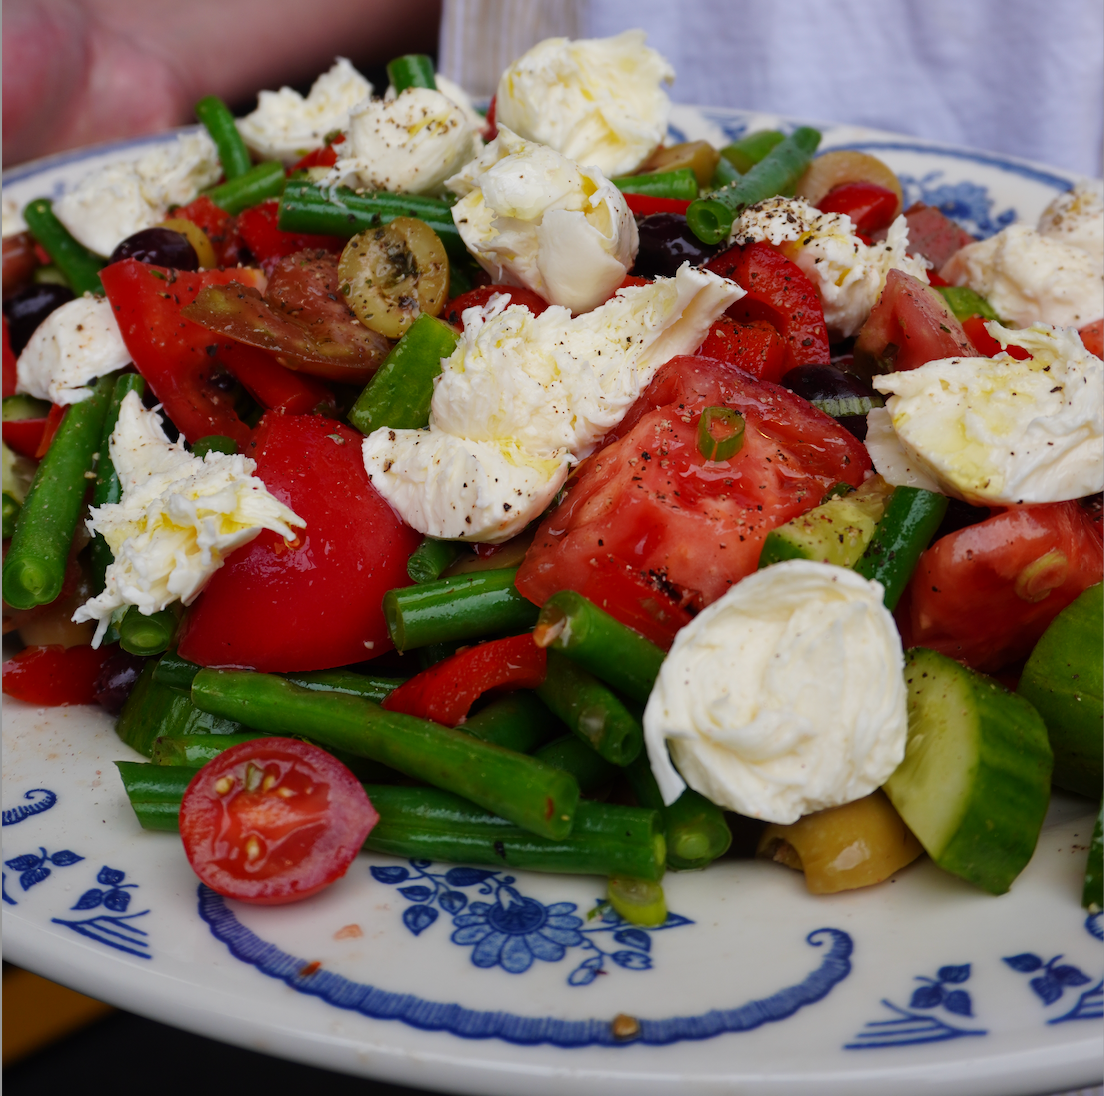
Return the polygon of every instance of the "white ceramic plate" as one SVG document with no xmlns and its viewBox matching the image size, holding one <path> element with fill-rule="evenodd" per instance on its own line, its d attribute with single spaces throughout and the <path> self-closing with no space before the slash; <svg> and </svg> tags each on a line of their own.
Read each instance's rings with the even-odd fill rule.
<svg viewBox="0 0 1104 1096">
<path fill-rule="evenodd" d="M 340 883 L 295 907 L 250 909 L 199 888 L 175 836 L 140 831 L 111 762 L 138 757 L 116 739 L 108 716 L 87 708 L 37 709 L 9 700 L 3 706 L 3 919 L 5 955 L 14 962 L 130 1010 L 240 1045 L 348 1072 L 450 1091 L 485 1094 L 601 1092 L 606 1096 L 714 1093 L 907 1096 L 931 1091 L 998 1096 L 1051 1092 L 1099 1081 L 1104 993 L 1101 916 L 1087 917 L 1077 904 L 1095 806 L 1084 800 L 1056 796 L 1036 856 L 1008 895 L 990 898 L 921 860 L 881 887 L 824 898 L 807 896 L 799 875 L 769 863 L 728 861 L 701 873 L 668 875 L 669 923 L 651 932 L 587 916 L 604 892 L 598 878 L 495 872 L 364 854 Z M 823 147 L 859 146 L 883 157 L 900 175 L 908 198 L 939 205 L 971 231 L 986 236 L 1016 218 L 1030 223 L 1071 177 L 1022 162 L 854 128 L 827 127 Z M 57 194 L 98 162 L 139 155 L 147 141 L 29 164 L 3 176 L 5 201 Z M 731 111 L 677 108 L 672 128 L 680 136 L 724 141 L 781 120 Z M 618 1041 L 610 1023 L 619 1014 L 638 1020 L 637 1037 Z"/>
</svg>

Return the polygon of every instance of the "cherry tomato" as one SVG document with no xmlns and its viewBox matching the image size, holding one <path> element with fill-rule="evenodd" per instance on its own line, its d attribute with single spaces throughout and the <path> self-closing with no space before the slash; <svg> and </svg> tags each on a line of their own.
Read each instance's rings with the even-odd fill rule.
<svg viewBox="0 0 1104 1096">
<path fill-rule="evenodd" d="M 347 768 L 321 748 L 294 739 L 266 738 L 239 744 L 220 754 L 197 773 L 184 794 L 180 811 L 180 831 L 187 857 L 198 877 L 215 892 L 246 902 L 272 905 L 295 901 L 315 893 L 343 876 L 379 817 L 364 790 Z"/>
<path fill-rule="evenodd" d="M 889 226 L 894 219 L 898 205 L 898 194 L 891 190 L 868 181 L 856 181 L 839 185 L 830 190 L 817 204 L 821 212 L 846 214 L 854 224 L 856 233 L 867 237 Z"/>
<path fill-rule="evenodd" d="M 1077 500 L 1045 505 L 1009 509 L 939 539 L 924 552 L 896 614 L 906 645 L 929 647 L 983 672 L 995 671 L 1028 655 L 1051 621 L 1087 587 L 1101 581 L 1104 559 L 1099 528 Z"/>
<path fill-rule="evenodd" d="M 509 295 L 510 303 L 524 306 L 536 316 L 542 314 L 549 306 L 548 302 L 529 289 L 514 286 L 493 284 L 480 286 L 447 302 L 441 314 L 442 318 L 455 327 L 462 328 L 462 314 L 464 310 L 474 307 L 484 307 L 494 295 L 500 294 Z"/>
<path fill-rule="evenodd" d="M 7 421 L 2 424 L 2 435 L 4 444 L 13 451 L 27 457 L 36 458 L 48 419 L 44 416 L 33 418 Z"/>
<path fill-rule="evenodd" d="M 268 530 L 233 553 L 213 577 L 185 619 L 179 646 L 180 655 L 202 665 L 245 666 L 267 672 L 319 669 L 350 664 L 377 656 L 392 647 L 382 609 L 382 596 L 389 589 L 410 584 L 405 563 L 422 537 L 400 521 L 369 481 L 361 455 L 362 435 L 349 427 L 318 416 L 265 414 L 245 452 L 257 462 L 256 474 L 273 494 L 308 523 L 292 544 Z"/>
<path fill-rule="evenodd" d="M 114 646 L 104 646 L 98 649 L 83 645 L 68 647 L 58 645 L 28 646 L 3 664 L 3 692 L 12 697 L 35 705 L 48 706 L 94 703 L 96 698 L 96 682 L 103 665 L 118 648 Z"/>
</svg>

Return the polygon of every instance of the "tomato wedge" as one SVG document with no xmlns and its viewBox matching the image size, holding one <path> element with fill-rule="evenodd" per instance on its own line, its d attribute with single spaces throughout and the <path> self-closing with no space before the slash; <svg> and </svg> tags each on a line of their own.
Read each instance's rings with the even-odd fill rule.
<svg viewBox="0 0 1104 1096">
<path fill-rule="evenodd" d="M 787 371 L 787 355 L 783 340 L 774 327 L 765 321 L 740 322 L 724 314 L 714 323 L 701 347 L 697 350 L 697 356 L 726 361 L 763 380 L 779 384 Z"/>
<path fill-rule="evenodd" d="M 89 646 L 80 645 L 67 648 L 59 645 L 28 646 L 3 664 L 3 693 L 17 699 L 40 706 L 53 706 L 94 703 L 96 698 L 96 680 L 105 661 L 119 649 L 115 646 L 104 646 L 95 650 Z"/>
<path fill-rule="evenodd" d="M 278 200 L 271 200 L 243 211 L 237 218 L 237 231 L 260 266 L 270 275 L 279 260 L 303 250 L 320 248 L 339 255 L 346 243 L 343 238 L 325 235 L 293 233 L 281 230 L 278 226 Z"/>
<path fill-rule="evenodd" d="M 187 857 L 198 877 L 215 892 L 246 902 L 272 905 L 295 901 L 315 893 L 343 876 L 379 818 L 363 788 L 347 768 L 320 747 L 292 739 L 269 738 L 242 743 L 225 751 L 199 771 L 188 786 L 180 808 L 180 831 Z"/>
</svg>

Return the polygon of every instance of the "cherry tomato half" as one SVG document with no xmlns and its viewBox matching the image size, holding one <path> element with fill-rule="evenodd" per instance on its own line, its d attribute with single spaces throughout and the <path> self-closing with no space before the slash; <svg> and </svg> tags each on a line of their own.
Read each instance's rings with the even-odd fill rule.
<svg viewBox="0 0 1104 1096">
<path fill-rule="evenodd" d="M 379 817 L 362 787 L 346 767 L 321 748 L 291 738 L 256 739 L 231 748 L 204 766 L 187 787 L 180 810 L 180 830 L 187 857 L 194 871 L 207 886 L 223 895 L 255 904 L 283 904 L 312 895 L 343 876 Z"/>
<path fill-rule="evenodd" d="M 29 703 L 44 706 L 93 703 L 96 698 L 96 680 L 105 661 L 118 650 L 115 646 L 105 646 L 95 650 L 89 646 L 79 645 L 66 648 L 58 644 L 44 646 L 28 646 L 3 664 L 3 694 Z"/>
</svg>

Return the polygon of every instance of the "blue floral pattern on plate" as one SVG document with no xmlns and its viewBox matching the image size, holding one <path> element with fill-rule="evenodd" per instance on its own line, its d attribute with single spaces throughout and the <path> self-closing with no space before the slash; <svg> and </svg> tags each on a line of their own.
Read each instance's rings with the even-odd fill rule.
<svg viewBox="0 0 1104 1096">
<path fill-rule="evenodd" d="M 52 791 L 41 787 L 24 792 L 23 799 L 29 801 L 2 811 L 2 826 L 14 825 L 28 818 L 52 808 L 57 803 L 57 795 Z"/>
</svg>

